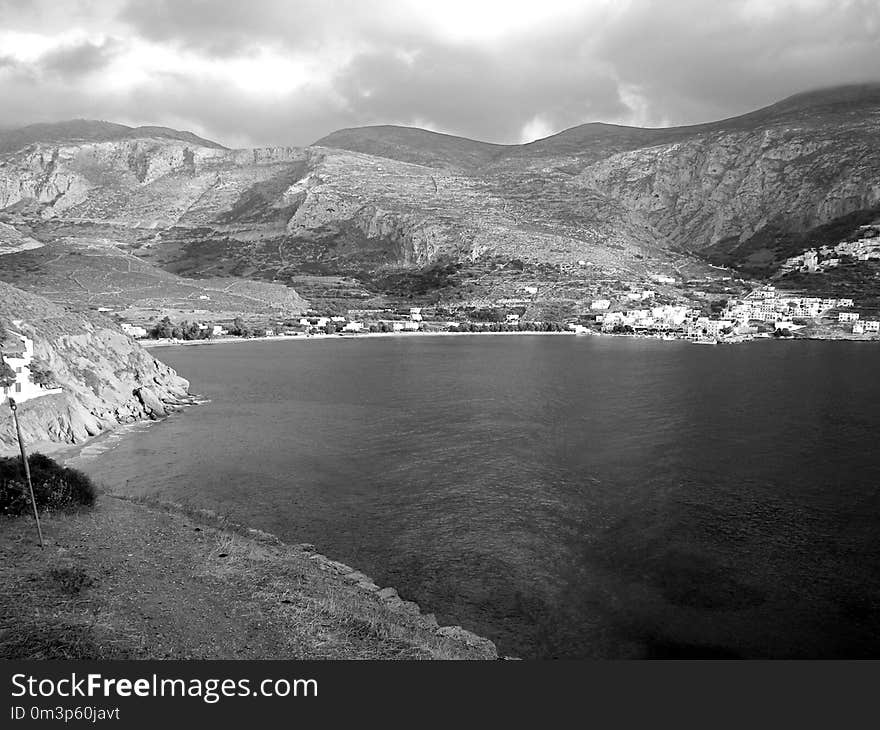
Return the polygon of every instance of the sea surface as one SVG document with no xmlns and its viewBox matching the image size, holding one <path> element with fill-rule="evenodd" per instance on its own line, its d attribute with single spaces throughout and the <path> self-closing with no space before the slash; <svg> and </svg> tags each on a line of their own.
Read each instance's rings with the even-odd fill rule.
<svg viewBox="0 0 880 730">
<path fill-rule="evenodd" d="M 74 462 L 113 491 L 168 499 L 217 510 L 290 541 L 314 543 L 320 551 L 356 567 L 437 615 L 441 623 L 458 624 L 495 640 L 502 652 L 522 657 L 599 658 L 662 657 L 880 657 L 880 346 L 848 342 L 763 342 L 715 347 L 629 338 L 477 335 L 449 337 L 399 337 L 161 348 L 154 353 L 192 381 L 192 390 L 210 400 L 163 421 L 99 443 Z"/>
</svg>

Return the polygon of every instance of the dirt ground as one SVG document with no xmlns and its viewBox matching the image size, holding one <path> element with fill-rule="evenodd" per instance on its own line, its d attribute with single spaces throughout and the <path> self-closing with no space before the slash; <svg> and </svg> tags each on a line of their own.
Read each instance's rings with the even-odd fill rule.
<svg viewBox="0 0 880 730">
<path fill-rule="evenodd" d="M 0 519 L 0 658 L 56 659 L 61 658 L 276 659 L 497 659 L 494 645 L 457 627 L 438 628 L 432 616 L 421 615 L 415 605 L 401 600 L 392 589 L 379 590 L 366 576 L 313 552 L 309 546 L 284 545 L 271 536 L 205 520 L 167 508 L 139 504 L 103 494 L 92 511 L 43 517 L 45 549 L 40 550 L 32 518 Z"/>
</svg>

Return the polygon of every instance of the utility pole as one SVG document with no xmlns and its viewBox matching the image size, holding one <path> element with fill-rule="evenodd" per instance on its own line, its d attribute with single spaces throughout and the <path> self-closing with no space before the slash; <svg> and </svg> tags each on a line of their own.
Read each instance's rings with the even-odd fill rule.
<svg viewBox="0 0 880 730">
<path fill-rule="evenodd" d="M 38 533 L 40 547 L 43 549 L 44 545 L 40 522 L 38 514 L 28 461 L 23 438 L 20 427 L 17 415 L 17 405 L 13 397 L 8 398 L 10 408 L 12 413 L 21 454 L 22 462 L 25 474 Z"/>
</svg>

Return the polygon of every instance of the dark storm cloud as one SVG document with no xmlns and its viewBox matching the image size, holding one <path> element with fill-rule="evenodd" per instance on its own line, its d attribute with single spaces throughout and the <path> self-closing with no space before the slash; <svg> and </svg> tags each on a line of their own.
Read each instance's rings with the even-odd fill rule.
<svg viewBox="0 0 880 730">
<path fill-rule="evenodd" d="M 325 40 L 328 35 L 345 36 L 351 28 L 362 28 L 377 11 L 365 0 L 300 0 L 293 2 L 278 0 L 260 3 L 256 8 L 253 3 L 231 0 L 127 0 L 117 18 L 129 24 L 143 37 L 157 41 L 169 42 L 218 56 L 231 56 L 268 42 L 290 47 L 313 47 Z M 382 13 L 381 4 L 377 12 Z"/>
<path fill-rule="evenodd" d="M 523 127 L 537 116 L 553 127 L 571 126 L 591 118 L 615 118 L 629 111 L 619 98 L 617 83 L 607 70 L 586 59 L 581 63 L 576 62 L 579 53 L 575 39 L 553 45 L 522 40 L 515 54 L 498 53 L 470 47 L 424 44 L 411 54 L 401 49 L 386 48 L 357 56 L 335 79 L 335 88 L 358 115 L 375 123 L 390 119 L 405 122 L 423 120 L 444 131 L 490 140 L 518 141 Z"/>
<path fill-rule="evenodd" d="M 615 68 L 621 81 L 639 87 L 655 122 L 692 123 L 738 114 L 767 104 L 800 91 L 849 82 L 880 80 L 880 4 L 875 0 L 843 0 L 835 2 L 706 2 L 698 0 L 680 0 L 674 3 L 634 0 L 626 13 L 618 17 L 597 40 L 596 54 Z"/>
<path fill-rule="evenodd" d="M 122 50 L 122 44 L 115 40 L 109 39 L 99 43 L 85 42 L 68 46 L 64 46 L 47 53 L 40 57 L 36 65 L 39 70 L 45 73 L 56 74 L 68 80 L 86 74 L 102 69 L 110 63 L 115 55 Z"/>
<path fill-rule="evenodd" d="M 880 78 L 880 4 L 875 0 L 694 0 L 591 2 L 552 0 L 487 4 L 450 0 L 443 6 L 406 0 L 84 0 L 60 3 L 43 0 L 0 0 L 0 31 L 36 33 L 58 40 L 37 56 L 0 46 L 0 125 L 80 116 L 184 127 L 231 144 L 308 144 L 337 128 L 378 123 L 421 124 L 434 129 L 497 142 L 519 142 L 525 130 L 551 132 L 594 120 L 652 125 L 695 123 L 742 113 L 806 89 Z"/>
</svg>

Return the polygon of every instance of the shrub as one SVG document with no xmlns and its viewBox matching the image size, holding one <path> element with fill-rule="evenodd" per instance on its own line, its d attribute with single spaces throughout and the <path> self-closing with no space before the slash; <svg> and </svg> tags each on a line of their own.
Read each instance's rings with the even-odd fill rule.
<svg viewBox="0 0 880 730">
<path fill-rule="evenodd" d="M 57 382 L 53 372 L 49 368 L 46 364 L 41 361 L 34 359 L 29 366 L 30 378 L 32 383 L 44 388 L 50 388 L 55 386 Z"/>
<path fill-rule="evenodd" d="M 94 504 L 96 489 L 90 478 L 80 471 L 62 466 L 52 459 L 41 454 L 32 454 L 28 459 L 37 507 L 39 511 L 60 512 L 70 512 Z M 16 516 L 28 513 L 31 509 L 29 496 L 20 458 L 9 457 L 0 459 L 0 514 L 7 516 Z"/>
<path fill-rule="evenodd" d="M 2 355 L 0 355 L 0 388 L 11 387 L 16 381 L 16 375 L 14 371 L 6 361 L 2 359 Z"/>
</svg>

